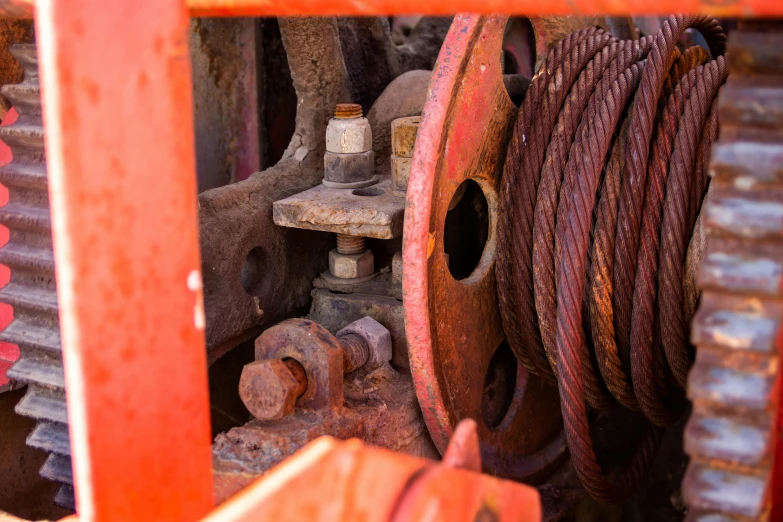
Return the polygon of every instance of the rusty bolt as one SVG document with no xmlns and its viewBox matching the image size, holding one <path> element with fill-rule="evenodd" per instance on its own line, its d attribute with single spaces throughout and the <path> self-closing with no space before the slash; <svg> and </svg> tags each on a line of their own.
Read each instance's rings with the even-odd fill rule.
<svg viewBox="0 0 783 522">
<path fill-rule="evenodd" d="M 388 329 L 371 317 L 367 316 L 353 322 L 337 332 L 336 337 L 345 345 L 344 339 L 348 336 L 354 336 L 363 340 L 362 349 L 366 346 L 367 352 L 365 362 L 361 363 L 371 370 L 377 368 L 392 359 L 392 348 L 391 335 Z"/>
<path fill-rule="evenodd" d="M 276 359 L 272 360 L 256 361 L 245 365 L 242 371 L 239 384 L 239 394 L 244 404 L 253 416 L 260 420 L 278 419 L 290 415 L 293 411 L 297 397 L 302 395 L 306 389 L 307 385 L 306 375 L 301 365 L 293 359 Z"/>
</svg>

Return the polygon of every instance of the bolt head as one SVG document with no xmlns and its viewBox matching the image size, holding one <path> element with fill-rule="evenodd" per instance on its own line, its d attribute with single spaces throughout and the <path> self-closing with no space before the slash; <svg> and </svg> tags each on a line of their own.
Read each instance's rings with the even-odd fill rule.
<svg viewBox="0 0 783 522">
<path fill-rule="evenodd" d="M 239 384 L 239 394 L 244 404 L 253 416 L 260 420 L 278 419 L 293 413 L 296 400 L 297 381 L 281 359 L 257 361 L 245 365 L 242 371 Z"/>
<path fill-rule="evenodd" d="M 335 277 L 343 279 L 350 279 L 366 277 L 374 274 L 374 258 L 373 254 L 369 249 L 359 254 L 341 254 L 335 249 L 329 252 L 329 271 Z"/>
</svg>

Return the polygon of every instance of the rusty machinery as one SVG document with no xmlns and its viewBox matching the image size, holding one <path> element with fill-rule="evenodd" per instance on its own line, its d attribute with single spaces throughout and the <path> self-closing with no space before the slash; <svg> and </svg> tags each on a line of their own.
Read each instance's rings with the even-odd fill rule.
<svg viewBox="0 0 783 522">
<path fill-rule="evenodd" d="M 280 30 L 297 98 L 296 127 L 279 163 L 240 182 L 204 192 L 198 197 L 207 358 L 213 364 L 245 340 L 255 338 L 253 355 L 235 385 L 253 419 L 216 436 L 212 449 L 215 499 L 222 503 L 320 435 L 351 439 L 412 455 L 396 460 L 395 503 L 375 505 L 379 519 L 408 520 L 425 514 L 427 498 L 452 499 L 441 487 L 476 492 L 459 516 L 539 517 L 528 498 L 529 490 L 475 473 L 480 471 L 537 486 L 545 520 L 585 511 L 590 500 L 650 511 L 661 492 L 671 508 L 664 516 L 684 517 L 677 500 L 686 451 L 691 458 L 681 486 L 689 520 L 763 520 L 770 519 L 778 402 L 779 228 L 780 34 L 773 23 L 739 22 L 729 33 L 707 16 L 671 16 L 655 31 L 640 35 L 630 19 L 551 18 L 509 19 L 505 16 L 457 15 L 437 56 L 448 22 L 425 19 L 407 44 L 393 45 L 386 20 L 280 19 Z M 22 355 L 8 376 L 29 386 L 16 411 L 39 421 L 28 443 L 51 453 L 41 474 L 64 484 L 57 501 L 72 503 L 70 450 L 55 287 L 35 46 L 13 50 L 26 72 L 24 83 L 3 88 L 21 118 L 0 132 L 14 152 L 14 161 L 0 170 L 11 197 L 0 217 L 12 234 L 0 257 L 13 274 L 0 299 L 14 307 L 14 321 L 0 337 L 19 346 Z M 297 492 L 303 485 L 359 491 L 357 484 L 323 477 L 369 477 L 371 463 L 348 469 L 341 462 L 387 462 L 388 453 L 322 441 L 269 475 Z M 667 465 L 658 449 L 675 455 L 673 484 L 652 483 Z M 282 499 L 269 496 L 258 512 L 280 515 Z M 316 508 L 305 501 L 284 516 L 294 521 Z M 699 30 L 707 47 L 683 43 L 688 28 Z M 317 462 L 321 467 L 298 476 L 285 471 Z M 592 508 L 608 519 L 624 515 L 609 508 Z M 677 440 L 685 417 L 684 443 Z"/>
</svg>

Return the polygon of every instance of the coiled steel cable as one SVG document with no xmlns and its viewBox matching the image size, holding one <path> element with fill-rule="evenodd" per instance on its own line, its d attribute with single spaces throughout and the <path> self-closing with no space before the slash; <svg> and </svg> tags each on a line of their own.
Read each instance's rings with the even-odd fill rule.
<svg viewBox="0 0 783 522">
<path fill-rule="evenodd" d="M 692 358 L 686 331 L 698 296 L 693 287 L 693 268 L 703 247 L 703 238 L 691 240 L 708 187 L 707 169 L 710 145 L 717 136 L 718 125 L 715 98 L 726 78 L 725 35 L 716 21 L 704 16 L 671 16 L 658 34 L 635 41 L 620 41 L 596 28 L 570 34 L 550 52 L 525 97 L 508 149 L 501 186 L 496 271 L 502 321 L 510 345 L 525 368 L 558 384 L 565 430 L 574 465 L 587 491 L 600 502 L 617 502 L 631 493 L 654 457 L 663 428 L 679 418 L 684 404 L 683 389 Z M 609 481 L 600 467 L 590 439 L 589 408 L 608 411 L 618 403 L 630 410 L 640 410 L 650 422 L 627 466 Z M 681 53 L 675 45 L 689 26 L 700 31 L 710 45 L 713 61 L 704 49 L 694 47 Z"/>
</svg>

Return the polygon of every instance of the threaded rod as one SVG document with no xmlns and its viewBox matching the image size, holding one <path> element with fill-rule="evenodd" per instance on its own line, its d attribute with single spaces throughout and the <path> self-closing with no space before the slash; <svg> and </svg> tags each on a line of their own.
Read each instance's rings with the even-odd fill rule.
<svg viewBox="0 0 783 522">
<path fill-rule="evenodd" d="M 345 234 L 341 234 L 337 233 L 337 249 L 338 253 L 347 255 L 363 253 L 365 249 L 365 238 L 360 236 L 353 236 Z"/>
<path fill-rule="evenodd" d="M 364 338 L 357 334 L 349 333 L 338 338 L 343 348 L 344 362 L 344 373 L 348 373 L 364 365 L 369 358 L 369 346 Z"/>
</svg>

